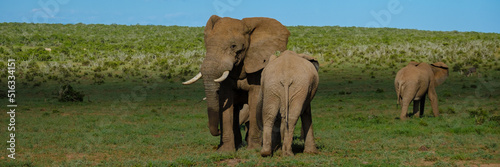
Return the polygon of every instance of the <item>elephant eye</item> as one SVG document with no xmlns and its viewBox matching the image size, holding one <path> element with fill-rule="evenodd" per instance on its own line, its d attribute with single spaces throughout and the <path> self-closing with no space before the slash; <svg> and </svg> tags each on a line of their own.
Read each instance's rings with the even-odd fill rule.
<svg viewBox="0 0 500 167">
<path fill-rule="evenodd" d="M 235 49 L 236 47 L 236 45 L 231 45 L 231 49 Z"/>
</svg>

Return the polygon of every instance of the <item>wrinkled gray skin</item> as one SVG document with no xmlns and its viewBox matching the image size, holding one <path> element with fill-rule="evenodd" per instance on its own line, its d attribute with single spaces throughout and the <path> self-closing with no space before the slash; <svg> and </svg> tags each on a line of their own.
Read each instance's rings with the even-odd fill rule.
<svg viewBox="0 0 500 167">
<path fill-rule="evenodd" d="M 261 104 L 257 105 L 262 108 L 263 134 L 263 145 L 261 151 L 261 156 L 270 156 L 272 153 L 273 141 L 276 136 L 273 133 L 273 129 L 280 129 L 283 142 L 282 148 L 284 156 L 289 156 L 293 155 L 292 148 L 293 133 L 297 122 L 300 116 L 302 121 L 302 132 L 305 136 L 304 152 L 309 153 L 316 153 L 317 151 L 314 140 L 311 113 L 311 102 L 317 90 L 319 79 L 317 70 L 319 66 L 318 62 L 313 58 L 304 54 L 300 54 L 290 51 L 284 51 L 278 58 L 272 59 L 262 73 L 261 84 L 261 96 L 263 96 Z M 280 124 L 275 122 L 281 122 Z"/>
<path fill-rule="evenodd" d="M 269 57 L 277 51 L 285 51 L 288 40 L 289 32 L 280 22 L 273 19 L 260 17 L 252 18 L 245 18 L 241 20 L 213 15 L 207 22 L 204 32 L 204 37 L 206 49 L 206 56 L 201 66 L 201 77 L 204 83 L 205 93 L 207 98 L 208 126 L 212 135 L 215 136 L 221 135 L 221 139 L 218 151 L 235 151 L 242 141 L 239 126 L 240 122 L 239 113 L 244 104 L 248 104 L 248 109 L 242 109 L 248 112 L 249 127 L 247 137 L 249 149 L 261 147 L 261 131 L 256 124 L 256 107 L 259 96 L 261 71 L 267 64 Z M 191 84 L 200 78 L 192 78 L 192 80 L 184 82 L 184 84 Z M 227 77 L 223 77 L 227 70 L 228 74 Z"/>
<path fill-rule="evenodd" d="M 415 115 L 418 117 L 423 115 L 424 111 L 425 102 L 425 98 L 427 95 L 431 103 L 432 109 L 435 117 L 439 117 L 438 104 L 438 99 L 437 94 L 435 88 L 441 84 L 447 79 L 448 75 L 448 66 L 442 62 L 438 62 L 430 65 L 426 63 L 411 62 L 399 71 L 398 72 L 395 79 L 395 83 L 394 83 L 398 99 L 397 103 L 402 105 L 402 110 L 399 118 L 404 121 L 409 116 Z M 408 110 L 409 104 L 413 101 L 414 106 L 413 109 L 413 113 L 408 115 Z"/>
</svg>

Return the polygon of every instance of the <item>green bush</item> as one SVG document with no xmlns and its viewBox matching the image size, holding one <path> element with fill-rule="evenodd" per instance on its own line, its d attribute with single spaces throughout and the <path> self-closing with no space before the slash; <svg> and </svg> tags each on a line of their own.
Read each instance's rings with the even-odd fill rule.
<svg viewBox="0 0 500 167">
<path fill-rule="evenodd" d="M 479 125 L 483 124 L 486 120 L 489 120 L 489 111 L 485 110 L 482 108 L 479 108 L 475 109 L 471 109 L 465 110 L 469 113 L 470 117 L 475 119 L 475 123 Z"/>
<path fill-rule="evenodd" d="M 72 86 L 68 84 L 61 86 L 59 90 L 58 101 L 63 102 L 82 102 L 85 95 L 81 92 L 74 90 Z"/>
</svg>

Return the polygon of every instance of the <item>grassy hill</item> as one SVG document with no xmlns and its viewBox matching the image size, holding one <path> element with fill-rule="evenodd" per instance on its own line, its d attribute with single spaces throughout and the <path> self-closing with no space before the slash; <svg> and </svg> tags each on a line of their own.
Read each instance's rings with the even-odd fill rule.
<svg viewBox="0 0 500 167">
<path fill-rule="evenodd" d="M 0 166 L 16 165 L 23 166 L 193 166 L 223 166 L 228 165 L 261 166 L 448 166 L 499 165 L 500 121 L 500 34 L 469 32 L 443 32 L 380 28 L 334 27 L 310 27 L 304 26 L 288 27 L 291 33 L 288 49 L 312 55 L 320 60 L 320 85 L 316 96 L 312 103 L 313 122 L 316 140 L 320 153 L 316 155 L 301 154 L 302 141 L 295 141 L 293 146 L 296 157 L 280 157 L 279 151 L 274 157 L 261 158 L 258 150 L 239 149 L 236 153 L 218 153 L 214 150 L 220 138 L 211 136 L 206 126 L 207 120 L 202 83 L 185 86 L 179 83 L 197 73 L 205 52 L 202 27 L 155 26 L 31 24 L 19 23 L 0 23 L 0 80 L 3 84 L 7 79 L 7 58 L 16 58 L 16 97 L 18 104 L 16 119 L 16 160 L 9 159 L 6 152 L 0 156 Z M 426 104 L 425 117 L 402 121 L 393 119 L 399 115 L 393 83 L 396 72 L 410 61 L 444 62 L 450 66 L 450 76 L 444 84 L 437 88 L 441 116 L 437 118 L 431 117 L 430 104 Z M 58 93 L 65 84 L 70 84 L 75 90 L 84 94 L 83 102 L 61 102 L 57 100 Z M 0 138 L 8 140 L 7 126 L 9 120 L 3 115 L 0 124 L 3 129 Z M 468 78 L 460 73 L 471 67 L 477 67 L 478 73 Z M 2 104 L 7 104 L 7 99 L 1 96 Z M 2 87 L 0 92 L 6 93 L 8 88 Z M 5 113 L 8 108 L 2 107 L 0 111 Z M 295 131 L 296 139 L 301 131 Z"/>
<path fill-rule="evenodd" d="M 43 71 L 37 75 L 41 80 L 67 78 L 67 76 L 90 75 L 107 75 L 119 77 L 130 76 L 136 76 L 140 73 L 162 73 L 162 77 L 168 79 L 179 76 L 183 78 L 197 72 L 204 56 L 203 33 L 203 27 L 154 26 L 96 25 L 77 24 L 73 25 L 48 24 L 0 23 L 0 57 L 5 60 L 9 57 L 14 57 L 19 61 L 23 61 L 20 71 Z M 500 70 L 498 62 L 500 55 L 500 34 L 490 33 L 464 32 L 440 32 L 382 28 L 330 27 L 312 27 L 298 26 L 288 28 L 291 32 L 288 48 L 293 51 L 310 54 L 318 58 L 325 65 L 333 65 L 345 63 L 350 63 L 361 68 L 398 68 L 410 61 L 436 62 L 441 60 L 451 66 L 454 72 L 461 71 L 469 67 L 479 67 L 483 70 Z M 29 76 L 30 72 L 22 73 Z M 44 50 L 49 47 L 51 51 Z"/>
</svg>

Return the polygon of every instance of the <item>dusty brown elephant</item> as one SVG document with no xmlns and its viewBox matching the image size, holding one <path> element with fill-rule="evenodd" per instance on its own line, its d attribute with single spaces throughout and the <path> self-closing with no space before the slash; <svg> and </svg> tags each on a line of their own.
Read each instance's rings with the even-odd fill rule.
<svg viewBox="0 0 500 167">
<path fill-rule="evenodd" d="M 407 118 L 407 114 L 409 105 L 412 100 L 414 105 L 412 114 L 408 114 L 411 115 L 415 114 L 418 116 L 422 116 L 424 112 L 425 98 L 427 95 L 431 103 L 432 109 L 435 117 L 439 116 L 438 105 L 438 99 L 437 94 L 435 88 L 443 83 L 447 79 L 448 75 L 448 66 L 442 62 L 438 62 L 430 65 L 425 63 L 410 62 L 407 66 L 401 69 L 397 74 L 394 82 L 398 100 L 397 101 L 398 104 L 401 104 L 402 108 L 400 119 L 403 120 Z"/>
<path fill-rule="evenodd" d="M 192 79 L 182 84 L 190 84 L 203 77 L 206 97 L 210 133 L 214 136 L 222 135 L 219 147 L 219 151 L 233 151 L 241 144 L 241 132 L 240 134 L 238 115 L 239 110 L 244 103 L 248 104 L 249 119 L 248 142 L 248 148 L 259 148 L 261 145 L 261 131 L 256 125 L 256 107 L 258 100 L 258 95 L 260 88 L 260 81 L 262 69 L 266 66 L 270 55 L 274 54 L 277 51 L 285 51 L 290 33 L 287 28 L 275 19 L 259 17 L 251 18 L 245 18 L 241 20 L 213 15 L 207 22 L 204 32 L 204 40 L 206 48 L 206 56 L 201 66 L 201 72 Z M 245 88 L 241 87 L 239 82 L 243 82 L 246 80 Z"/>
<path fill-rule="evenodd" d="M 262 72 L 261 85 L 261 92 L 262 100 L 260 106 L 262 111 L 263 131 L 263 145 L 261 151 L 261 156 L 268 156 L 272 153 L 273 129 L 277 129 L 274 121 L 280 121 L 279 128 L 281 132 L 281 137 L 283 141 L 282 149 L 284 156 L 293 155 L 292 148 L 293 133 L 297 122 L 300 116 L 302 122 L 302 132 L 305 136 L 304 152 L 311 153 L 317 152 L 316 146 L 314 141 L 311 112 L 311 102 L 316 92 L 319 81 L 318 71 L 319 66 L 318 62 L 312 57 L 302 54 L 298 54 L 292 51 L 285 51 L 277 58 L 272 58 L 267 66 Z M 282 120 L 275 120 L 280 117 Z"/>
</svg>

